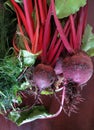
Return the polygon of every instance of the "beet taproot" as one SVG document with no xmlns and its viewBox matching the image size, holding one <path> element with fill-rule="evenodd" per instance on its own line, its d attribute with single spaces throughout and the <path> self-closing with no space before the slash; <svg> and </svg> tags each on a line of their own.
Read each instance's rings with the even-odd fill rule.
<svg viewBox="0 0 94 130">
<path fill-rule="evenodd" d="M 63 73 L 64 78 L 68 80 L 72 80 L 74 82 L 78 83 L 80 85 L 85 84 L 91 77 L 93 73 L 93 64 L 91 58 L 87 55 L 88 54 L 82 51 L 80 51 L 74 54 L 75 55 L 65 57 L 64 59 L 62 58 L 59 59 L 56 64 L 55 69 L 54 69 L 57 75 Z"/>
<path fill-rule="evenodd" d="M 34 69 L 33 76 L 33 80 L 35 84 L 39 89 L 40 90 L 45 89 L 49 87 L 51 87 L 51 86 L 54 82 L 56 78 L 56 75 L 54 70 L 51 66 L 43 64 L 38 64 Z"/>
</svg>

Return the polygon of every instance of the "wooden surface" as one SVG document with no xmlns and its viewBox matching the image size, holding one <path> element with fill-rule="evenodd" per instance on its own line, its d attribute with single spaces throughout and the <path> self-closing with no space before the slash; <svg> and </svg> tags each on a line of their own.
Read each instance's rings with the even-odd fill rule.
<svg viewBox="0 0 94 130">
<path fill-rule="evenodd" d="M 16 125 L 0 116 L 0 130 L 94 130 L 94 74 L 93 76 L 89 82 L 88 83 L 83 90 L 83 96 L 86 100 L 82 103 L 80 104 L 78 113 L 76 114 L 72 114 L 71 117 L 67 117 L 63 112 L 57 118 L 49 120 L 38 120 L 31 123 L 28 123 L 19 127 L 16 126 Z M 94 0 L 89 0 L 89 9 L 88 22 L 92 25 L 94 26 Z M 51 111 L 55 111 L 53 110 L 57 109 L 57 106 L 55 101 L 54 98 L 53 98 L 51 106 Z M 93 62 L 94 64 L 94 60 L 93 58 Z"/>
</svg>

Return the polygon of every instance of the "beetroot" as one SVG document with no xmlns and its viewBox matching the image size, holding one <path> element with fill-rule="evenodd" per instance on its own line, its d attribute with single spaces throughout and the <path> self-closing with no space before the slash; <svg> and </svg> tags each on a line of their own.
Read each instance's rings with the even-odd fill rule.
<svg viewBox="0 0 94 130">
<path fill-rule="evenodd" d="M 33 80 L 35 84 L 39 89 L 40 90 L 50 87 L 51 87 L 51 86 L 54 82 L 56 78 L 56 75 L 54 70 L 51 66 L 42 64 L 38 64 L 34 69 L 33 76 Z"/>
<path fill-rule="evenodd" d="M 59 74 L 63 73 L 64 78 L 68 80 L 71 80 L 79 84 L 80 85 L 85 84 L 91 77 L 93 73 L 93 65 L 91 59 L 85 52 L 81 51 L 80 51 L 75 54 L 71 56 L 69 56 L 63 59 L 61 59 L 56 63 L 55 70 L 56 73 Z M 59 70 L 60 68 L 60 72 Z"/>
</svg>

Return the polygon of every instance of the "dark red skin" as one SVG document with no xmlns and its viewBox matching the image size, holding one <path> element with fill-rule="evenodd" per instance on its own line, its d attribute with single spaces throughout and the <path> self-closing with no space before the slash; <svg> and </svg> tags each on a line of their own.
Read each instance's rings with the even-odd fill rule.
<svg viewBox="0 0 94 130">
<path fill-rule="evenodd" d="M 70 79 L 71 80 L 79 84 L 80 85 L 85 84 L 91 77 L 93 73 L 93 64 L 91 59 L 85 52 L 81 51 L 80 51 L 75 54 L 71 56 L 69 56 L 64 59 L 63 58 L 61 63 L 61 58 L 57 63 L 55 68 L 55 72 L 58 74 L 60 74 L 59 71 L 59 69 L 61 70 L 61 73 L 63 73 L 64 78 L 68 80 Z M 57 68 L 59 67 L 57 66 L 59 65 L 61 68 Z M 58 71 L 56 70 L 58 69 Z"/>
<path fill-rule="evenodd" d="M 54 70 L 51 66 L 42 64 L 38 64 L 34 69 L 33 76 L 33 80 L 35 84 L 39 89 L 40 90 L 47 89 L 45 88 L 51 87 L 51 86 L 54 82 L 56 79 L 56 75 Z"/>
</svg>

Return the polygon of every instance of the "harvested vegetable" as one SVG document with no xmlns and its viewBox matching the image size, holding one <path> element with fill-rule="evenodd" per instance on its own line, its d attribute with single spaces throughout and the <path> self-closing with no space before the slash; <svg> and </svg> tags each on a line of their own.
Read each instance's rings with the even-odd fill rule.
<svg viewBox="0 0 94 130">
<path fill-rule="evenodd" d="M 22 0 L 10 0 L 3 2 L 4 8 L 8 9 L 13 15 L 11 17 L 16 24 L 15 29 L 13 34 L 10 33 L 11 36 L 8 35 L 9 43 L 10 41 L 8 48 L 6 49 L 5 45 L 2 41 L 0 45 L 4 46 L 3 51 L 7 53 L 2 59 L 1 57 L 0 68 L 0 112 L 9 119 L 16 123 L 17 125 L 21 125 L 28 122 L 33 121 L 37 119 L 48 119 L 56 117 L 60 114 L 62 110 L 69 116 L 70 116 L 72 112 L 78 112 L 77 105 L 84 100 L 83 99 L 81 94 L 82 86 L 86 84 L 88 80 L 92 77 L 93 71 L 93 66 L 92 61 L 89 55 L 87 55 L 87 51 L 92 51 L 91 46 L 93 46 L 92 41 L 88 46 L 88 39 L 92 36 L 90 27 L 88 27 L 90 36 L 87 32 L 86 26 L 87 20 L 87 7 L 88 5 L 86 0 L 75 0 L 75 3 L 73 0 L 65 2 L 64 0 Z M 44 102 L 43 98 L 47 99 L 50 95 L 54 95 L 54 97 L 59 105 L 59 108 L 57 112 L 53 114 L 49 112 L 50 105 L 47 108 L 47 104 Z M 4 36 L 0 33 L 1 41 L 6 39 L 4 39 L 7 35 L 6 31 Z M 57 97 L 57 92 L 59 96 L 60 91 L 61 98 Z M 3 22 L 1 18 L 0 27 Z M 1 32 L 3 32 L 2 28 L 0 28 Z M 87 40 L 86 37 L 88 34 L 88 38 Z M 13 43 L 10 42 L 13 41 Z M 5 51 L 8 50 L 8 52 Z"/>
<path fill-rule="evenodd" d="M 67 56 L 66 58 L 62 59 L 59 60 L 56 65 L 55 70 L 57 74 L 63 74 L 64 78 L 68 80 L 71 80 L 79 84 L 80 85 L 85 84 L 91 77 L 93 73 L 93 64 L 91 59 L 85 52 L 81 51 L 80 51 L 75 54 L 71 56 Z M 61 70 L 59 72 L 58 68 L 59 69 Z M 58 66 L 59 64 L 59 67 Z"/>
<path fill-rule="evenodd" d="M 50 66 L 42 64 L 38 64 L 35 68 L 33 74 L 33 81 L 35 82 L 35 86 L 36 86 L 40 89 L 38 90 L 42 90 L 46 88 L 51 87 L 51 85 L 55 82 L 56 78 L 56 76 L 53 68 Z"/>
</svg>

